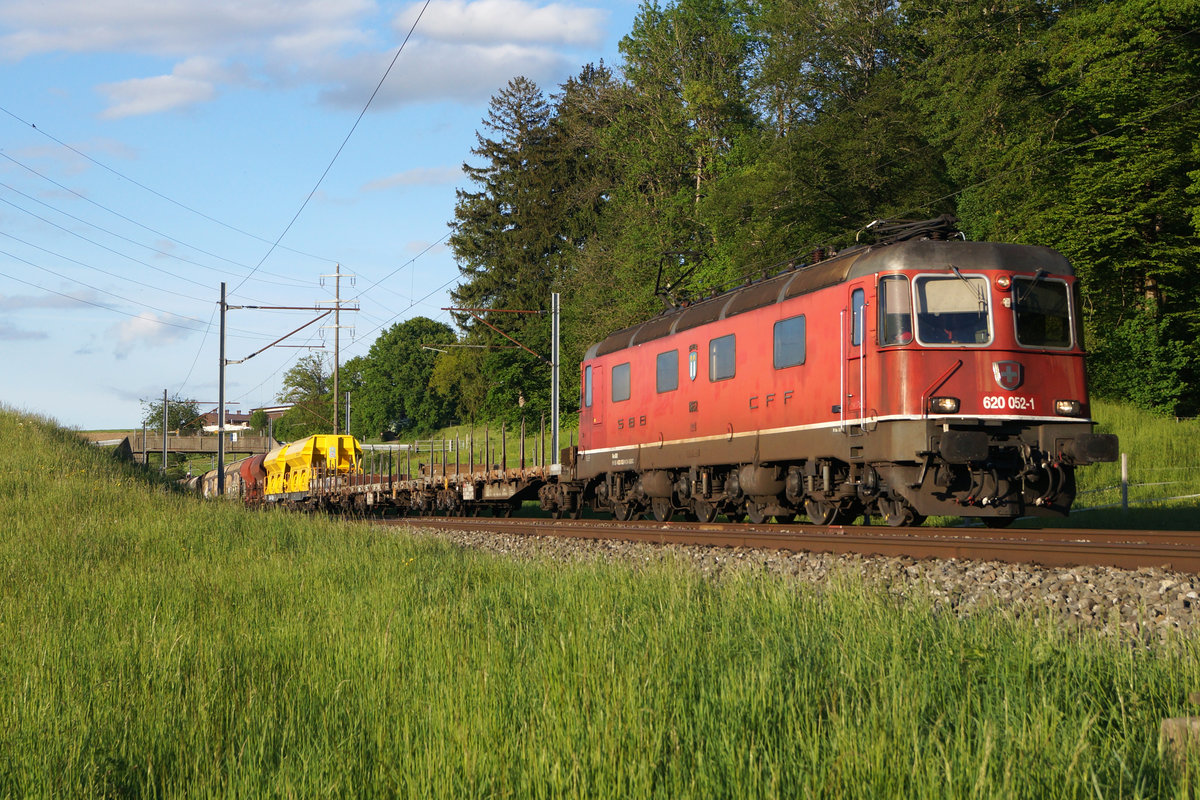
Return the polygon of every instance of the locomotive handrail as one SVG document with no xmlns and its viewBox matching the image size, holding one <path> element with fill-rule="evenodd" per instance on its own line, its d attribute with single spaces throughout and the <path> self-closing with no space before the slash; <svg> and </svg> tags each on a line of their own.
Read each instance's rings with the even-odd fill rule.
<svg viewBox="0 0 1200 800">
<path fill-rule="evenodd" d="M 958 359 L 955 363 L 942 374 L 939 378 L 935 379 L 923 393 L 921 399 L 923 419 L 929 417 L 929 401 L 932 396 L 964 363 L 962 359 Z"/>
</svg>

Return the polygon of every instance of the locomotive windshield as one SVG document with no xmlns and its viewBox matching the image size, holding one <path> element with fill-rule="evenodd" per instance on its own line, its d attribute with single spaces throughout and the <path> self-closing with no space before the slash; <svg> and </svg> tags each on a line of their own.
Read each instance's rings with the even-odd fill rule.
<svg viewBox="0 0 1200 800">
<path fill-rule="evenodd" d="M 951 276 L 924 276 L 916 278 L 917 332 L 919 341 L 925 344 L 984 345 L 991 339 L 987 281 L 981 277 L 968 277 L 957 273 Z"/>
<path fill-rule="evenodd" d="M 1071 348 L 1071 326 L 1067 284 L 1062 281 L 1035 278 L 1014 278 L 1013 289 L 1017 341 L 1022 347 Z"/>
</svg>

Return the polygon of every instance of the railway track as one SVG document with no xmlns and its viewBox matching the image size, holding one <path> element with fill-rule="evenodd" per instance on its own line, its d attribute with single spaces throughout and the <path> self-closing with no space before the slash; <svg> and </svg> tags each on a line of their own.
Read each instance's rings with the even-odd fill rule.
<svg viewBox="0 0 1200 800">
<path fill-rule="evenodd" d="M 606 520 L 505 519 L 446 517 L 410 517 L 385 521 L 390 524 L 445 530 L 472 530 L 519 535 L 720 547 L 739 547 L 772 550 L 948 559 L 987 560 L 1055 566 L 1093 565 L 1131 569 L 1153 567 L 1200 574 L 1200 532 L 1061 529 L 1034 530 L 1024 529 L 928 528 L 895 529 L 875 526 L 834 526 L 770 525 L 633 522 L 622 523 Z"/>
</svg>

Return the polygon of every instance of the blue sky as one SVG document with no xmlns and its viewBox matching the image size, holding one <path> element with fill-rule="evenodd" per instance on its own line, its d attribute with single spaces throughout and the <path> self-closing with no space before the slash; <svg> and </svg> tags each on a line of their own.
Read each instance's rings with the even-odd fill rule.
<svg viewBox="0 0 1200 800">
<path fill-rule="evenodd" d="M 161 398 L 163 390 L 215 407 L 218 369 L 217 300 L 224 280 L 231 304 L 311 306 L 333 299 L 332 272 L 341 264 L 344 297 L 358 297 L 361 311 L 343 315 L 342 359 L 365 354 L 382 328 L 419 314 L 448 322 L 446 292 L 457 280 L 457 267 L 441 240 L 453 215 L 455 188 L 468 186 L 461 172 L 491 96 L 512 77 L 523 74 L 549 92 L 588 61 L 619 65 L 618 43 L 637 13 L 635 0 L 581 0 L 569 4 L 528 0 L 431 0 L 370 108 L 310 200 L 303 205 L 347 136 L 424 4 L 359 0 L 0 0 L 0 353 L 0 403 L 83 429 L 139 426 L 143 399 Z M 276 347 L 227 370 L 226 394 L 234 411 L 274 403 L 284 371 L 308 350 Z M 228 312 L 227 359 L 241 359 L 316 316 L 305 312 L 237 310 Z M 288 343 L 323 346 L 332 357 L 332 320 L 325 319 Z"/>
</svg>

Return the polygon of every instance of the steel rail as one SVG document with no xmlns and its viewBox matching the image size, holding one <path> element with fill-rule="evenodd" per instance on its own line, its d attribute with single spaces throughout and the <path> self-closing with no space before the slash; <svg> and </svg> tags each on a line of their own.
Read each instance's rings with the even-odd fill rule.
<svg viewBox="0 0 1200 800">
<path fill-rule="evenodd" d="M 610 521 L 441 517 L 412 518 L 389 519 L 389 523 L 445 530 L 479 530 L 511 534 L 599 540 L 609 539 L 667 545 L 690 545 L 898 557 L 985 560 L 1058 566 L 1094 565 L 1130 569 L 1152 567 L 1200 574 L 1200 532 L 1085 530 L 1080 529 L 1010 530 L 959 528 L 918 528 L 896 529 L 873 526 L 807 526 L 664 523 L 618 523 Z"/>
</svg>

